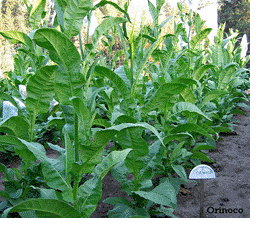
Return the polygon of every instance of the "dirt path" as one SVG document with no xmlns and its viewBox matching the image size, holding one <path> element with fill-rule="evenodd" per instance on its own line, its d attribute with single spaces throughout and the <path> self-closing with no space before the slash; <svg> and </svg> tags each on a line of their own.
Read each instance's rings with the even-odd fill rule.
<svg viewBox="0 0 260 229">
<path fill-rule="evenodd" d="M 208 152 L 208 156 L 213 160 L 217 162 L 211 166 L 214 170 L 216 174 L 216 179 L 212 180 L 205 180 L 205 195 L 204 199 L 205 203 L 205 218 L 250 218 L 250 110 L 245 110 L 248 116 L 239 115 L 235 118 L 241 122 L 234 128 L 236 135 L 223 136 L 224 141 L 217 142 L 217 147 L 215 151 Z M 200 187 L 197 183 L 194 187 L 187 185 L 190 192 L 187 196 L 179 195 L 178 198 L 178 209 L 175 213 L 176 216 L 182 218 L 195 218 L 199 217 L 200 191 Z"/>
</svg>

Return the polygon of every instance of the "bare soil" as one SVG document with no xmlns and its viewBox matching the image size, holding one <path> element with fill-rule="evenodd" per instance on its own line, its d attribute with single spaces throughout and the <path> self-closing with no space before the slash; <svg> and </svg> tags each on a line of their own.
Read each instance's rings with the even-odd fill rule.
<svg viewBox="0 0 260 229">
<path fill-rule="evenodd" d="M 245 109 L 244 110 L 248 116 L 238 115 L 234 116 L 239 122 L 231 135 L 221 136 L 222 141 L 218 141 L 216 149 L 208 152 L 208 156 L 217 163 L 210 165 L 216 173 L 216 179 L 205 180 L 205 187 L 204 204 L 205 218 L 250 218 L 250 111 Z M 188 193 L 184 195 L 181 191 L 177 196 L 178 204 L 178 209 L 173 213 L 179 218 L 196 218 L 200 217 L 200 187 L 198 183 L 191 182 L 184 186 Z M 120 183 L 113 178 L 110 172 L 103 178 L 103 195 L 95 211 L 91 216 L 91 218 L 107 218 L 108 211 L 114 207 L 108 204 L 103 203 L 103 200 L 109 197 L 125 197 L 129 198 L 126 193 L 120 190 Z M 17 161 L 7 165 L 11 167 L 19 167 L 21 161 Z M 0 190 L 4 190 L 2 183 L 2 175 L 0 172 Z M 50 150 L 48 153 L 49 157 L 56 157 L 57 155 Z M 0 197 L 0 202 L 3 201 Z"/>
</svg>

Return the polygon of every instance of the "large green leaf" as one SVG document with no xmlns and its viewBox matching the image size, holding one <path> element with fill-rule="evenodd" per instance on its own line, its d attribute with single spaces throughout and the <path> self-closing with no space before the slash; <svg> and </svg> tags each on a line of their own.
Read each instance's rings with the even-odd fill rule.
<svg viewBox="0 0 260 229">
<path fill-rule="evenodd" d="M 51 199 L 31 199 L 19 203 L 13 207 L 7 209 L 3 214 L 4 217 L 7 217 L 8 213 L 18 212 L 31 211 L 37 211 L 48 214 L 50 216 L 52 216 L 52 218 L 81 218 L 80 213 L 73 207 L 69 204 L 65 202 L 59 200 Z"/>
<path fill-rule="evenodd" d="M 216 65 L 212 64 L 206 64 L 208 65 L 204 65 L 197 70 L 196 71 L 194 77 L 195 80 L 199 80 L 202 79 L 205 74 L 206 74 L 209 69 L 218 68 Z"/>
<path fill-rule="evenodd" d="M 115 73 L 109 69 L 105 67 L 100 66 L 96 66 L 95 69 L 94 74 L 101 77 L 106 77 L 111 80 L 113 84 L 117 90 L 121 95 L 126 104 L 128 109 L 130 108 L 134 108 L 135 106 L 135 102 L 131 95 L 131 94 L 125 82 Z"/>
<path fill-rule="evenodd" d="M 3 131 L 7 132 L 9 135 L 13 135 L 19 138 L 26 139 L 24 140 L 29 140 L 29 131 L 28 133 L 29 128 L 29 124 L 26 119 L 22 116 L 13 116 L 5 121 L 0 123 L 0 132 Z"/>
<path fill-rule="evenodd" d="M 92 173 L 94 169 L 95 165 L 99 164 L 102 160 L 102 152 L 110 139 L 112 139 L 117 132 L 116 130 L 110 130 L 109 128 L 103 131 L 102 130 L 95 133 L 93 141 L 90 146 L 80 144 L 80 156 L 82 160 L 83 163 L 81 167 L 80 173 L 84 172 L 87 173 Z"/>
<path fill-rule="evenodd" d="M 14 146 L 15 153 L 21 157 L 23 161 L 36 161 L 36 158 L 33 153 L 30 152 L 27 148 L 17 137 L 9 135 L 2 135 L 4 136 L 0 136 L 0 145 L 2 146 L 6 146 L 10 145 Z"/>
<path fill-rule="evenodd" d="M 109 17 L 102 21 L 102 23 L 98 25 L 98 26 L 95 30 L 94 34 L 92 36 L 92 43 L 93 47 L 91 48 L 95 49 L 97 45 L 99 38 L 108 31 L 112 28 L 120 23 L 128 22 L 127 21 L 127 20 L 123 18 L 119 17 Z"/>
<path fill-rule="evenodd" d="M 46 66 L 37 70 L 35 74 L 29 78 L 26 89 L 27 89 L 26 108 L 27 110 L 32 112 L 36 114 L 41 113 L 45 113 L 49 110 L 50 104 L 53 99 L 54 93 L 53 83 L 54 79 L 54 74 L 57 68 L 57 66 Z"/>
<path fill-rule="evenodd" d="M 83 20 L 85 16 L 86 16 L 93 6 L 93 0 L 71 0 L 69 1 L 64 13 L 64 21 L 65 33 L 70 39 L 70 37 L 78 35 L 81 30 L 83 24 Z"/>
<path fill-rule="evenodd" d="M 226 65 L 220 73 L 218 79 L 218 83 L 217 90 L 222 90 L 226 89 L 227 86 L 232 78 L 233 77 L 234 77 L 237 65 L 236 63 L 231 63 L 227 65 Z"/>
<path fill-rule="evenodd" d="M 189 44 L 191 49 L 195 49 L 196 47 L 197 46 L 207 37 L 210 32 L 211 32 L 212 28 L 207 28 L 201 31 L 193 37 Z"/>
<path fill-rule="evenodd" d="M 206 131 L 201 127 L 199 125 L 195 124 L 187 123 L 189 124 L 185 124 L 179 125 L 175 128 L 174 127 L 171 131 L 171 134 L 187 132 L 191 133 L 194 132 L 198 133 L 207 137 L 213 140 L 215 139 Z"/>
<path fill-rule="evenodd" d="M 160 141 L 161 140 L 156 140 L 149 148 L 149 152 L 143 161 L 144 161 L 144 167 L 141 169 L 140 174 L 140 180 L 143 181 L 148 180 L 152 178 L 156 172 L 156 170 L 158 167 L 162 167 L 162 160 L 164 152 L 162 145 Z"/>
<path fill-rule="evenodd" d="M 56 190 L 64 191 L 65 192 L 69 191 L 72 192 L 72 189 L 70 185 L 66 180 L 62 174 L 51 164 L 46 162 L 42 162 L 42 169 L 44 177 L 48 185 L 52 188 Z"/>
<path fill-rule="evenodd" d="M 135 79 L 134 86 L 133 84 L 132 91 L 132 95 L 135 96 L 135 93 L 137 89 L 137 85 L 141 85 L 140 84 L 139 80 L 140 82 L 142 79 L 141 74 L 144 68 L 147 63 L 148 58 L 149 58 L 154 51 L 160 44 L 164 39 L 170 36 L 174 36 L 170 34 L 168 34 L 164 36 L 155 41 L 149 48 L 146 53 L 145 53 L 143 58 L 141 62 L 137 68 L 137 71 L 135 73 L 133 78 Z"/>
<path fill-rule="evenodd" d="M 109 155 L 105 157 L 103 161 L 95 167 L 94 171 L 94 175 L 98 175 L 102 180 L 106 174 L 117 164 L 121 162 L 125 159 L 132 149 L 124 149 L 126 150 L 118 151 L 112 151 Z"/>
<path fill-rule="evenodd" d="M 212 64 L 213 64 L 219 67 L 222 67 L 224 62 L 224 56 L 222 48 L 223 47 L 219 44 L 215 44 L 215 45 L 212 50 Z"/>
<path fill-rule="evenodd" d="M 8 40 L 11 44 L 15 44 L 20 43 L 27 45 L 31 50 L 34 50 L 34 45 L 32 41 L 29 36 L 22 32 L 14 31 L 6 31 L 4 32 L 0 32 L 1 35 Z"/>
<path fill-rule="evenodd" d="M 80 186 L 78 191 L 79 199 L 79 204 L 81 215 L 82 217 L 87 218 L 95 211 L 96 207 L 102 196 L 102 180 L 97 176 L 96 176 L 91 179 L 86 181 L 83 185 Z"/>
<path fill-rule="evenodd" d="M 111 152 L 106 158 L 105 157 L 101 164 L 97 165 L 94 171 L 94 178 L 85 182 L 84 184 L 79 187 L 79 189 L 78 194 L 80 198 L 79 200 L 81 211 L 82 216 L 87 217 L 89 217 L 95 210 L 97 205 L 101 198 L 102 194 L 102 180 L 107 173 L 109 171 L 118 163 L 124 160 L 128 154 L 131 150 L 132 149 L 127 149 L 125 150 L 119 151 L 115 151 Z"/>
<path fill-rule="evenodd" d="M 157 204 L 165 205 L 176 209 L 177 205 L 177 199 L 176 197 L 177 193 L 174 187 L 169 181 L 170 180 L 166 180 L 165 182 L 161 184 L 151 191 L 149 192 L 141 191 L 137 191 L 133 192 L 144 198 L 149 200 Z"/>
<path fill-rule="evenodd" d="M 38 28 L 41 22 L 42 18 L 42 13 L 44 12 L 46 3 L 46 0 L 40 0 L 36 6 L 31 12 L 29 18 L 29 22 L 32 28 L 34 29 Z"/>
<path fill-rule="evenodd" d="M 184 167 L 181 165 L 177 165 L 172 163 L 171 166 L 174 171 L 185 181 L 187 182 L 188 181 L 187 176 L 187 174 Z"/>
<path fill-rule="evenodd" d="M 108 141 L 114 137 L 117 133 L 125 129 L 130 128 L 141 127 L 149 130 L 155 134 L 158 137 L 163 145 L 163 141 L 158 132 L 155 128 L 150 125 L 146 123 L 124 123 L 119 125 L 115 126 L 102 130 L 96 132 L 94 136 L 93 140 L 90 146 L 82 145 L 80 145 L 81 157 L 83 164 L 81 167 L 81 172 L 83 171 L 89 173 L 93 172 L 94 166 L 102 161 L 102 152 L 105 147 L 106 146 Z"/>
<path fill-rule="evenodd" d="M 117 139 L 120 145 L 124 148 L 132 148 L 133 150 L 128 156 L 125 161 L 125 164 L 129 170 L 130 174 L 132 171 L 136 177 L 137 177 L 140 170 L 144 165 L 144 161 L 142 160 L 148 153 L 149 152 L 148 145 L 144 140 L 142 137 L 142 132 L 143 132 L 142 128 L 138 127 L 134 128 L 130 128 L 122 130 L 118 133 L 117 134 Z"/>
<path fill-rule="evenodd" d="M 150 111 L 162 106 L 164 107 L 165 104 L 172 99 L 172 96 L 177 95 L 179 95 L 186 87 L 186 85 L 178 83 L 165 83 L 167 84 L 163 84 L 148 101 L 140 110 L 145 113 L 147 113 Z"/>
<path fill-rule="evenodd" d="M 211 160 L 208 156 L 203 153 L 199 152 L 194 152 L 190 157 L 190 158 L 194 158 L 197 159 L 211 163 L 213 163 L 215 162 Z"/>
<path fill-rule="evenodd" d="M 42 167 L 42 171 L 45 179 L 47 183 L 51 188 L 63 191 L 72 191 L 72 189 L 69 183 L 67 183 L 66 179 L 62 173 L 55 167 L 53 161 L 49 158 L 46 156 L 46 152 L 44 148 L 41 144 L 37 143 L 28 142 L 21 139 L 19 139 L 35 156 L 35 157 L 41 161 Z"/>
<path fill-rule="evenodd" d="M 108 216 L 111 218 L 129 218 L 136 214 L 134 209 L 133 208 L 132 204 L 124 197 L 110 197 L 112 198 L 108 198 L 103 201 L 104 203 L 113 204 L 111 205 L 116 205 L 113 209 L 108 212 Z"/>
<path fill-rule="evenodd" d="M 200 108 L 204 107 L 208 102 L 217 98 L 219 98 L 224 95 L 228 93 L 228 92 L 216 90 L 212 91 L 211 91 L 208 93 L 207 94 L 203 100 L 200 106 Z"/>
<path fill-rule="evenodd" d="M 89 109 L 88 109 L 80 98 L 72 97 L 74 98 L 71 98 L 73 104 L 74 110 L 75 110 L 78 117 L 81 123 L 82 128 L 83 126 L 83 131 L 85 136 L 88 137 L 92 123 L 91 122 L 92 117 L 90 112 Z"/>
<path fill-rule="evenodd" d="M 127 12 L 121 8 L 115 3 L 111 1 L 101 0 L 97 5 L 96 3 L 95 8 L 99 8 L 104 6 L 108 4 L 111 5 L 121 12 L 124 13 L 129 22 L 131 21 L 131 20 Z"/>
<path fill-rule="evenodd" d="M 59 65 L 57 70 L 55 73 L 55 91 L 58 97 L 60 102 L 64 105 L 71 104 L 70 97 L 76 96 L 82 99 L 83 95 L 82 88 L 85 83 L 84 76 L 80 72 L 81 58 L 76 48 L 70 39 L 65 35 L 58 31 L 54 29 L 38 29 L 34 35 L 34 40 L 36 44 L 50 51 L 50 58 Z"/>
<path fill-rule="evenodd" d="M 204 117 L 209 120 L 212 120 L 204 114 L 196 105 L 188 102 L 179 102 L 174 105 L 173 110 L 174 114 L 176 114 L 180 113 L 184 111 L 189 111 L 187 112 L 195 113 Z"/>
<path fill-rule="evenodd" d="M 195 96 L 193 92 L 190 88 L 186 87 L 182 93 L 181 91 L 181 95 L 185 102 L 194 103 L 196 102 L 196 100 Z"/>
</svg>

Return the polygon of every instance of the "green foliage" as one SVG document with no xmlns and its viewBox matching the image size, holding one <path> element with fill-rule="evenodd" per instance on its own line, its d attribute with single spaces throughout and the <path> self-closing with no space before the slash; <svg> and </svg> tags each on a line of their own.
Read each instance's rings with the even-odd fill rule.
<svg viewBox="0 0 260 229">
<path fill-rule="evenodd" d="M 179 3 L 181 22 L 174 25 L 175 34 L 161 35 L 161 29 L 170 19 L 159 25 L 160 12 L 165 1 L 157 0 L 155 5 L 148 1 L 149 9 L 153 19 L 153 26 L 142 27 L 138 34 L 126 30 L 126 26 L 130 21 L 127 11 L 127 4 L 124 10 L 112 2 L 103 0 L 93 8 L 93 1 L 79 0 L 68 1 L 60 0 L 54 2 L 57 15 L 55 28 L 37 28 L 43 13 L 44 0 L 32 11 L 30 21 L 37 29 L 28 35 L 24 33 L 9 31 L 0 33 L 5 38 L 11 43 L 21 45 L 15 58 L 15 70 L 9 73 L 11 82 L 0 93 L 0 102 L 8 101 L 18 110 L 18 114 L 0 122 L 0 150 L 6 153 L 15 153 L 23 160 L 20 169 L 11 169 L 0 163 L 0 171 L 4 172 L 5 188 L 0 194 L 5 200 L 5 206 L 1 209 L 3 217 L 9 217 L 11 213 L 18 212 L 21 217 L 63 217 L 85 218 L 91 216 L 102 196 L 102 179 L 110 171 L 115 179 L 121 183 L 121 187 L 134 201 L 113 197 L 103 201 L 116 206 L 108 213 L 108 217 L 147 218 L 160 215 L 175 217 L 173 212 L 177 207 L 177 196 L 181 184 L 187 182 L 186 168 L 190 169 L 204 161 L 213 163 L 204 150 L 216 148 L 219 131 L 231 132 L 233 113 L 244 113 L 237 106 L 243 106 L 247 99 L 243 91 L 249 87 L 248 76 L 250 70 L 244 69 L 250 58 L 242 54 L 243 48 L 235 48 L 237 33 L 225 38 L 224 25 L 220 27 L 214 45 L 204 45 L 211 28 L 203 29 L 204 23 L 198 14 L 188 13 L 184 14 Z M 85 47 L 80 43 L 80 53 L 70 38 L 80 34 L 82 20 L 86 15 L 89 19 L 92 11 L 109 4 L 123 14 L 125 18 L 117 17 L 107 17 L 97 28 Z M 123 49 L 117 56 L 125 55 L 124 66 L 114 69 L 113 63 L 100 56 L 97 46 L 100 39 L 112 49 L 113 45 L 112 39 L 117 33 L 121 41 Z M 38 139 L 47 128 L 56 128 L 64 148 Z M 50 159 L 46 154 L 46 144 L 59 153 L 58 158 Z M 19 92 L 19 85 L 26 86 L 27 96 Z M 162 175 L 161 180 L 157 183 L 152 180 L 157 175 Z M 114 143 L 113 148 L 105 149 L 110 140 Z M 180 47 L 180 36 L 187 45 Z M 58 105 L 49 107 L 54 98 Z M 26 102 L 23 108 L 18 103 Z M 189 26 L 187 31 L 184 25 L 186 22 Z M 85 178 L 91 174 L 90 180 Z"/>
</svg>

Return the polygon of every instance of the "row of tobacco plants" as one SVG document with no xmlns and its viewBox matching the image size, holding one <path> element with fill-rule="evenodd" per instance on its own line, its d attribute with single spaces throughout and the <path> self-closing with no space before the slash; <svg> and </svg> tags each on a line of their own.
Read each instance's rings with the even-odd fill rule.
<svg viewBox="0 0 260 229">
<path fill-rule="evenodd" d="M 159 16 L 164 0 L 157 0 L 155 5 L 148 1 L 149 9 L 153 19 L 152 26 L 144 26 L 137 32 L 127 13 L 127 4 L 122 8 L 110 1 L 102 0 L 97 6 L 88 0 L 54 0 L 56 15 L 52 28 L 38 28 L 44 14 L 45 0 L 42 0 L 33 11 L 28 7 L 31 25 L 34 29 L 29 35 L 16 31 L 0 32 L 1 35 L 13 44 L 21 44 L 14 58 L 14 71 L 7 73 L 9 77 L 1 81 L 0 101 L 2 106 L 9 104 L 17 112 L 7 118 L 3 112 L 0 127 L 0 151 L 6 154 L 17 154 L 22 160 L 20 168 L 7 168 L 4 164 L 0 164 L 0 170 L 4 175 L 5 191 L 0 191 L 0 195 L 6 200 L 0 204 L 1 217 L 11 217 L 15 215 L 21 217 L 63 217 L 85 218 L 91 216 L 102 196 L 102 179 L 110 171 L 114 178 L 121 183 L 121 187 L 132 199 L 112 197 L 103 201 L 116 207 L 108 212 L 108 217 L 174 217 L 174 212 L 177 208 L 177 196 L 181 185 L 188 181 L 186 171 L 203 162 L 210 163 L 214 162 L 206 155 L 207 150 L 215 148 L 220 132 L 230 132 L 235 122 L 233 114 L 244 113 L 241 108 L 246 106 L 247 96 L 244 91 L 249 88 L 249 70 L 245 68 L 249 58 L 244 53 L 244 47 L 237 44 L 237 32 L 227 36 L 223 33 L 224 25 L 220 26 L 213 46 L 208 41 L 208 36 L 212 29 L 204 27 L 204 23 L 198 14 L 182 12 L 182 5 L 178 4 L 180 20 L 172 25 L 174 31 L 170 34 L 162 35 L 162 28 L 171 18 L 159 24 Z M 86 15 L 90 19 L 93 11 L 109 3 L 122 13 L 123 17 L 105 17 L 103 21 L 96 29 L 90 40 L 87 33 L 87 43 L 82 45 L 80 34 L 83 19 Z M 119 37 L 123 49 L 115 55 L 125 57 L 124 65 L 115 69 L 111 63 L 117 59 L 108 61 L 97 50 L 100 40 L 109 47 L 115 36 Z M 55 133 L 54 137 L 61 140 L 65 147 L 41 140 L 47 131 Z M 46 156 L 46 146 L 60 153 L 57 159 L 52 159 Z M 80 49 L 79 52 L 70 39 L 79 35 Z M 108 142 L 112 142 L 115 147 L 104 150 Z M 129 174 L 133 174 L 134 179 L 127 179 Z M 160 176 L 159 182 L 154 182 L 154 178 Z M 127 29 L 127 24 L 132 25 L 132 30 Z"/>
</svg>

